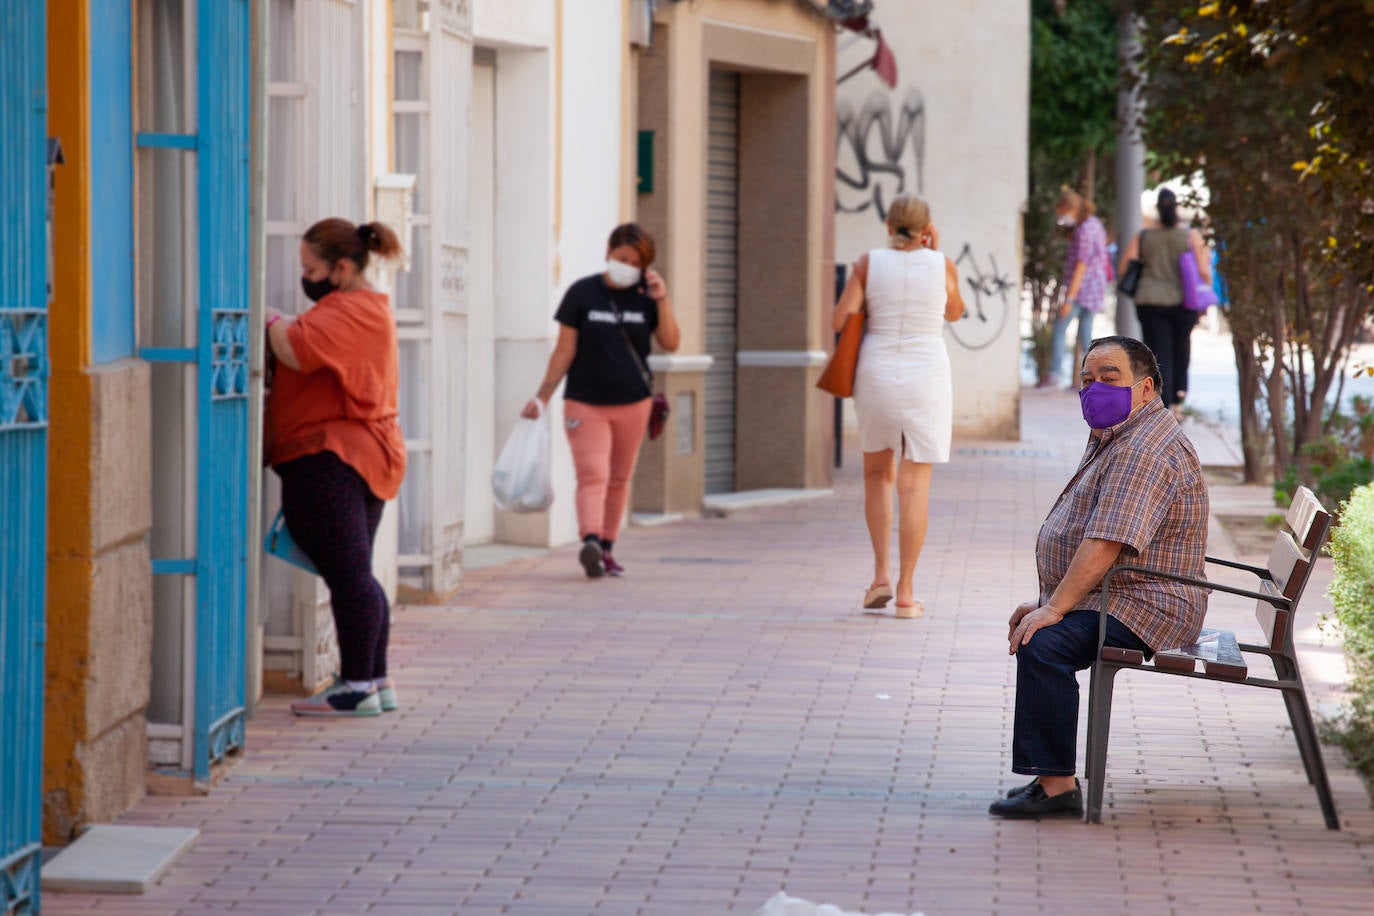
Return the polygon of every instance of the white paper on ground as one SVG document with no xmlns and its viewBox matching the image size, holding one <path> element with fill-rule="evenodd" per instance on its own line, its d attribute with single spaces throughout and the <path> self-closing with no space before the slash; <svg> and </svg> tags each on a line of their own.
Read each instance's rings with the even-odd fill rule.
<svg viewBox="0 0 1374 916">
<path fill-rule="evenodd" d="M 791 897 L 780 891 L 752 915 L 755 916 L 867 916 L 867 914 L 851 911 L 845 911 L 832 904 L 817 904 L 798 898 Z M 873 916 L 924 916 L 920 913 L 900 914 L 890 913 L 873 914 Z"/>
</svg>

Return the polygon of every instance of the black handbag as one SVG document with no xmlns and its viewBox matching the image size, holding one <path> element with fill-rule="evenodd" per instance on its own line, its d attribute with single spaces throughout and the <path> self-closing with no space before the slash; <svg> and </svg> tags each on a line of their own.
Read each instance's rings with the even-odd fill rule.
<svg viewBox="0 0 1374 916">
<path fill-rule="evenodd" d="M 1131 259 L 1123 272 L 1117 286 L 1117 291 L 1121 294 L 1132 298 L 1137 291 L 1143 270 L 1143 262 L 1138 259 Z"/>
<path fill-rule="evenodd" d="M 1130 297 L 1135 297 L 1143 271 L 1143 261 L 1137 257 L 1129 261 L 1119 280 L 1117 287 L 1118 293 Z M 1145 232 L 1143 229 L 1138 236 L 1138 253 L 1143 255 Z"/>
</svg>

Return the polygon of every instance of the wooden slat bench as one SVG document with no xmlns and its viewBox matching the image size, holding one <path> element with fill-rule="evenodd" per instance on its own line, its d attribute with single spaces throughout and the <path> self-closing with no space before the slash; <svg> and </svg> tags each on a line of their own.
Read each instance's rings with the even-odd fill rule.
<svg viewBox="0 0 1374 916">
<path fill-rule="evenodd" d="M 1244 589 L 1128 565 L 1114 567 L 1103 579 L 1097 660 L 1092 669 L 1089 710 L 1086 776 L 1089 784 L 1085 821 L 1100 823 L 1114 679 L 1118 670 L 1129 669 L 1173 676 L 1207 679 L 1281 691 L 1309 782 L 1315 787 L 1327 828 L 1339 830 L 1339 822 L 1293 645 L 1294 616 L 1309 579 L 1313 564 L 1328 536 L 1332 519 L 1311 491 L 1300 487 L 1285 517 L 1285 529 L 1277 534 L 1265 568 L 1209 557 L 1206 562 L 1242 571 L 1256 577 L 1256 588 Z M 1256 618 L 1266 639 L 1263 644 L 1240 643 L 1231 631 L 1205 628 L 1193 645 L 1160 651 L 1148 663 L 1141 651 L 1105 646 L 1108 588 L 1115 573 L 1132 570 L 1256 600 Z M 1275 678 L 1251 676 L 1245 653 L 1265 655 L 1273 665 Z"/>
</svg>

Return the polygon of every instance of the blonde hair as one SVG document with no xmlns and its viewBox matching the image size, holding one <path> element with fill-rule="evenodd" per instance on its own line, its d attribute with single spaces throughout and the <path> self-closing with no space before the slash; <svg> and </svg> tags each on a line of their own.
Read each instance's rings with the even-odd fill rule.
<svg viewBox="0 0 1374 916">
<path fill-rule="evenodd" d="M 893 247 L 901 247 L 919 240 L 931 222 L 929 206 L 925 200 L 915 194 L 904 194 L 897 197 L 892 203 L 887 216 L 887 226 L 891 235 L 890 242 Z"/>
<path fill-rule="evenodd" d="M 1094 203 L 1069 186 L 1061 186 L 1061 192 L 1056 204 L 1056 210 L 1072 211 L 1079 223 L 1096 213 L 1096 208 Z"/>
</svg>

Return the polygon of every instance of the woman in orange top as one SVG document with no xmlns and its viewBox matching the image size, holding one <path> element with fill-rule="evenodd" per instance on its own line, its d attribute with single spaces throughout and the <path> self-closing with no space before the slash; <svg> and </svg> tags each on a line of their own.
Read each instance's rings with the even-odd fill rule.
<svg viewBox="0 0 1374 916">
<path fill-rule="evenodd" d="M 395 233 L 383 223 L 354 224 L 334 217 L 314 224 L 305 234 L 300 245 L 303 292 L 317 304 L 296 319 L 274 312 L 267 319 L 268 348 L 276 363 L 267 403 L 266 434 L 268 462 L 281 478 L 283 518 L 292 537 L 312 561 L 329 587 L 341 659 L 341 676 L 320 694 L 291 705 L 297 715 L 328 716 L 376 715 L 397 705 L 386 662 L 390 614 L 384 589 L 372 574 L 372 546 L 385 502 L 396 496 L 406 469 L 406 452 L 398 420 L 398 350 L 396 324 L 386 295 L 374 289 L 363 276 L 371 254 L 394 258 L 401 250 Z"/>
</svg>

